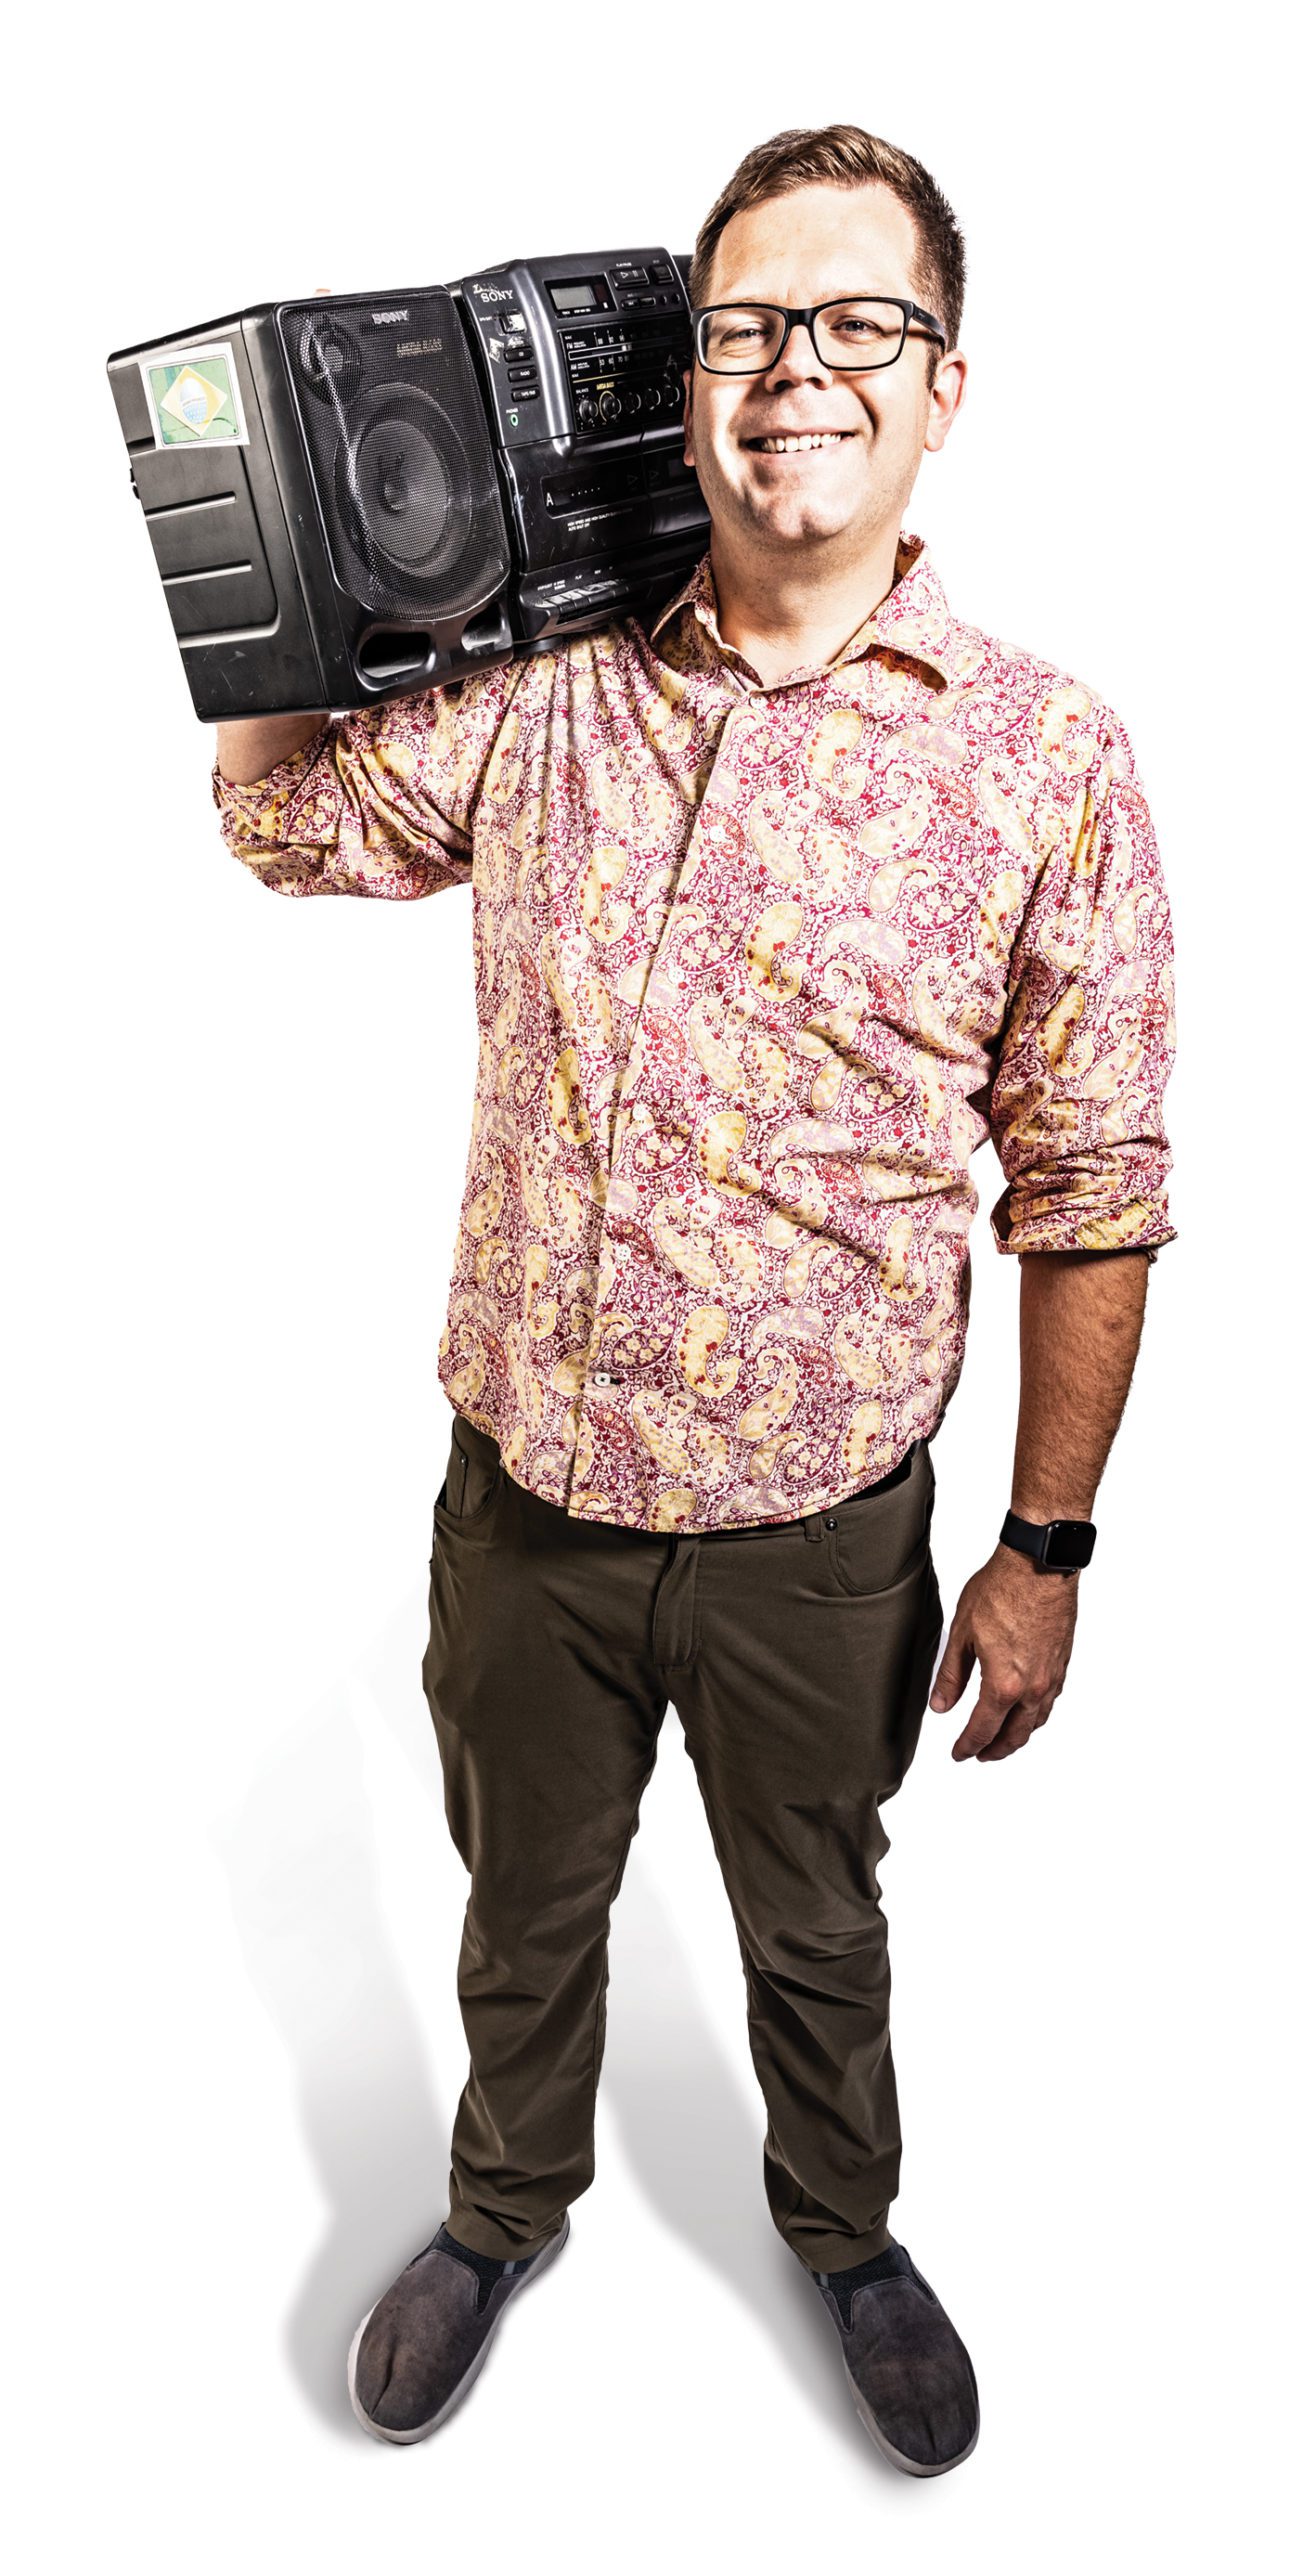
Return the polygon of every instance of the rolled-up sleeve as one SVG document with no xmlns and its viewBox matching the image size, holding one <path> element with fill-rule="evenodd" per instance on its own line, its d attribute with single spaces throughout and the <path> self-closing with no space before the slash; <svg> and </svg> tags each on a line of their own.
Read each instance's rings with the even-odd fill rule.
<svg viewBox="0 0 1303 2560">
<path fill-rule="evenodd" d="M 505 730 L 525 660 L 509 659 L 451 686 L 361 709 L 332 720 L 317 736 L 255 783 L 231 784 L 213 767 L 213 796 L 227 848 L 265 885 L 289 896 L 332 894 L 403 900 L 424 897 L 472 877 L 472 826 L 478 797 Z"/>
<path fill-rule="evenodd" d="M 990 1097 L 990 1127 L 1007 1183 L 990 1216 L 998 1251 L 1005 1254 L 1142 1249 L 1149 1260 L 1175 1236 L 1167 1195 L 1172 1162 L 1162 1108 L 1176 1044 L 1173 935 L 1169 901 L 1151 816 L 1123 725 L 1110 713 L 1101 726 L 1101 747 L 1032 894 L 1013 950 L 1009 1000 Z"/>
</svg>

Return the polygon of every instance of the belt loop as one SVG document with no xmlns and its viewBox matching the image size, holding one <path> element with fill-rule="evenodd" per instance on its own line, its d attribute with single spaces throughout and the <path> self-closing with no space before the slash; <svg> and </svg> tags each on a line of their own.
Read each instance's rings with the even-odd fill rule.
<svg viewBox="0 0 1303 2560">
<path fill-rule="evenodd" d="M 811 1542 L 816 1542 L 822 1539 L 822 1513 L 816 1512 L 804 1516 L 802 1523 L 805 1539 Z"/>
</svg>

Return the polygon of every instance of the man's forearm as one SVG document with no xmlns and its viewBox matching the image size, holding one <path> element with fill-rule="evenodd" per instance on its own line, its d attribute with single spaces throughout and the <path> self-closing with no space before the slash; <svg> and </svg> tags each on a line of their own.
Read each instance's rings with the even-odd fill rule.
<svg viewBox="0 0 1303 2560">
<path fill-rule="evenodd" d="M 1021 1386 L 1011 1505 L 1020 1517 L 1042 1523 L 1058 1517 L 1088 1519 L 1126 1400 L 1143 1326 L 1149 1265 L 1144 1252 L 1027 1254 L 1022 1260 L 1020 1312 Z"/>
<path fill-rule="evenodd" d="M 317 713 L 219 723 L 217 730 L 217 764 L 224 781 L 244 785 L 262 780 L 280 763 L 321 732 L 329 715 Z"/>
</svg>

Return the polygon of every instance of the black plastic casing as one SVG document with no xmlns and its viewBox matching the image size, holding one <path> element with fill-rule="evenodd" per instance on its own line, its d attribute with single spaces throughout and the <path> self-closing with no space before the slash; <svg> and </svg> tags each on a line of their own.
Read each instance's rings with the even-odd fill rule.
<svg viewBox="0 0 1303 2560">
<path fill-rule="evenodd" d="M 532 258 L 481 269 L 453 284 L 475 352 L 496 447 L 515 564 L 511 595 L 512 624 L 522 648 L 551 647 L 620 613 L 650 613 L 680 586 L 709 543 L 709 519 L 694 472 L 683 462 L 683 379 L 691 348 L 687 299 L 678 262 L 662 248 Z M 564 310 L 557 305 L 586 286 L 604 297 L 588 309 Z M 534 380 L 519 397 L 525 365 L 512 360 L 527 348 Z"/>
<path fill-rule="evenodd" d="M 318 316 L 402 300 L 419 310 L 439 303 L 453 332 L 461 327 L 445 288 L 426 288 L 404 295 L 330 297 L 312 304 L 268 304 L 111 355 L 109 380 L 197 714 L 208 721 L 356 706 L 447 681 L 511 653 L 515 645 L 505 603 L 511 556 L 490 454 L 483 454 L 486 500 L 494 519 L 487 548 L 497 556 L 473 605 L 450 616 L 417 608 L 382 616 L 348 592 L 335 573 L 317 485 L 286 357 L 286 320 L 310 307 Z M 216 339 L 231 345 L 249 442 L 155 448 L 141 372 L 141 359 L 179 354 Z M 380 667 L 388 640 L 405 664 L 386 673 L 367 672 L 368 655 Z"/>
<path fill-rule="evenodd" d="M 694 475 L 683 462 L 682 378 L 689 342 L 683 261 L 654 249 L 529 260 L 480 271 L 454 285 L 264 305 L 113 353 L 108 375 L 196 713 L 205 721 L 351 708 L 453 681 L 507 656 L 553 648 L 626 612 L 650 614 L 680 586 L 709 542 L 709 521 Z M 332 538 L 289 350 L 306 313 L 352 323 L 398 301 L 414 310 L 410 340 L 419 349 L 422 328 L 461 331 L 459 361 L 475 388 L 476 412 L 467 432 L 484 569 L 476 593 L 446 612 L 437 594 L 402 597 L 380 614 Z M 141 360 L 175 357 L 215 340 L 230 344 L 249 441 L 155 447 Z M 600 278 L 609 347 L 580 349 L 585 317 L 559 313 L 549 289 Z M 493 349 L 509 335 L 492 322 L 516 310 L 538 365 L 535 399 L 511 398 L 510 368 Z M 581 421 L 590 376 L 597 398 L 619 403 L 619 416 Z M 653 409 L 642 404 L 650 384 L 678 394 Z"/>
</svg>

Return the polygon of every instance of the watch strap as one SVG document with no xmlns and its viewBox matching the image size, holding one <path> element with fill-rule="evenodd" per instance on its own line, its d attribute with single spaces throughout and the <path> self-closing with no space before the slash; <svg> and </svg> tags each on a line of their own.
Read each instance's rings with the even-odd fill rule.
<svg viewBox="0 0 1303 2560">
<path fill-rule="evenodd" d="M 1045 1524 L 1027 1522 L 1010 1509 L 1006 1514 L 999 1540 L 1052 1570 L 1077 1571 L 1090 1562 L 1096 1538 L 1096 1524 L 1089 1521 L 1058 1520 Z"/>
</svg>

